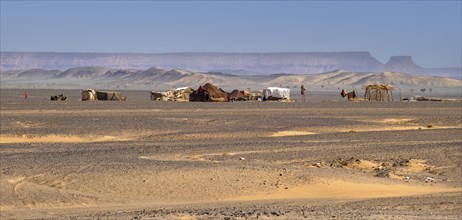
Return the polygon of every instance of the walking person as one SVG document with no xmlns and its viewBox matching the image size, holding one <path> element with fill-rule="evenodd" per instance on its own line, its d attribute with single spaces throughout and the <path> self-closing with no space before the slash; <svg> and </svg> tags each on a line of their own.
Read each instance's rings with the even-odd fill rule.
<svg viewBox="0 0 462 220">
<path fill-rule="evenodd" d="M 27 99 L 29 95 L 27 91 L 25 91 L 24 94 L 24 99 Z"/>
<path fill-rule="evenodd" d="M 305 93 L 306 89 L 304 85 L 301 85 L 301 89 L 302 101 L 305 102 Z"/>
</svg>

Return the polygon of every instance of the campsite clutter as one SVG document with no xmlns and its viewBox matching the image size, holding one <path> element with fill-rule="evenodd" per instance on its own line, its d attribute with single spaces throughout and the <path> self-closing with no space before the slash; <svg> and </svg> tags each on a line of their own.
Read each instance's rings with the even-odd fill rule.
<svg viewBox="0 0 462 220">
<path fill-rule="evenodd" d="M 432 101 L 439 102 L 444 101 L 440 98 L 429 98 L 422 96 L 410 96 L 412 97 L 404 98 L 403 97 L 403 101 L 415 102 L 418 101 Z"/>
<path fill-rule="evenodd" d="M 162 92 L 151 91 L 151 100 L 158 101 L 180 101 L 203 102 L 218 102 L 251 101 L 295 101 L 290 99 L 290 89 L 285 88 L 271 87 L 263 90 L 263 97 L 261 92 L 250 92 L 246 90 L 240 90 L 236 89 L 229 93 L 218 87 L 210 83 L 207 83 L 199 87 L 195 90 L 189 87 L 184 87 Z"/>
<path fill-rule="evenodd" d="M 154 101 L 203 102 L 223 102 L 246 101 L 285 101 L 292 102 L 296 100 L 290 98 L 290 88 L 269 87 L 259 91 L 251 91 L 234 89 L 231 93 L 229 93 L 211 83 L 206 83 L 195 90 L 190 87 L 182 87 L 162 92 L 154 91 L 150 91 L 150 99 Z M 365 90 L 364 99 L 357 99 L 356 91 L 348 92 L 342 89 L 340 94 L 343 98 L 347 97 L 349 101 L 393 101 L 392 91 L 395 88 L 391 85 L 371 84 L 361 87 Z M 81 100 L 84 101 L 110 100 L 117 101 L 125 101 L 126 97 L 121 92 L 113 91 L 97 91 L 93 89 L 86 89 L 81 91 Z M 436 98 L 430 98 L 415 96 L 404 98 L 403 101 L 443 101 L 442 99 Z M 68 98 L 62 94 L 51 96 L 49 100 L 56 101 L 63 101 Z M 302 102 L 303 101 L 306 89 L 303 84 L 301 87 Z M 28 93 L 24 92 L 24 97 L 28 98 Z"/>
<path fill-rule="evenodd" d="M 395 88 L 391 85 L 374 84 L 370 84 L 362 87 L 365 91 L 364 97 L 363 101 L 393 101 L 392 90 Z M 340 94 L 342 98 L 347 97 L 349 101 L 353 101 L 358 99 L 357 98 L 356 91 L 348 92 L 346 92 L 343 88 Z"/>
<path fill-rule="evenodd" d="M 152 91 L 150 92 L 150 96 L 151 100 L 158 101 L 189 101 L 190 97 L 190 95 L 193 91 L 193 89 L 189 87 L 183 87 L 175 89 L 164 92 L 160 92 Z"/>
</svg>

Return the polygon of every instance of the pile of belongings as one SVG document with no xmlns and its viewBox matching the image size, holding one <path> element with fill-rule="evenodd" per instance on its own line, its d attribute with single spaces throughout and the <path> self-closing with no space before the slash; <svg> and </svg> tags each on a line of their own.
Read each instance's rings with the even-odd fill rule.
<svg viewBox="0 0 462 220">
<path fill-rule="evenodd" d="M 236 89 L 229 94 L 229 97 L 230 101 L 245 101 L 250 100 L 250 93 L 245 90 L 240 91 Z"/>
<path fill-rule="evenodd" d="M 49 100 L 54 101 L 64 101 L 68 98 L 62 94 L 59 95 L 51 96 L 51 99 Z"/>
<path fill-rule="evenodd" d="M 255 101 L 259 100 L 260 102 L 262 97 L 261 92 L 249 92 L 245 90 L 240 91 L 236 89 L 229 94 L 229 97 L 230 101 L 249 101 L 247 100 Z"/>
<path fill-rule="evenodd" d="M 442 101 L 442 99 L 438 98 L 429 98 L 421 96 L 414 96 L 407 98 L 403 98 L 403 101 L 412 101 L 410 102 L 417 101 Z"/>
<path fill-rule="evenodd" d="M 216 86 L 210 83 L 206 83 L 205 85 L 201 86 L 190 94 L 190 101 L 199 101 L 208 102 L 206 101 L 215 102 L 228 102 L 229 100 L 229 94 Z"/>
<path fill-rule="evenodd" d="M 252 91 L 254 92 L 250 92 L 250 94 L 249 99 L 252 100 L 258 101 L 262 101 L 262 93 L 260 92 Z"/>
<path fill-rule="evenodd" d="M 263 89 L 263 101 L 272 100 L 290 100 L 290 89 L 286 88 L 273 87 L 269 87 L 265 89 Z"/>
<path fill-rule="evenodd" d="M 152 91 L 150 92 L 151 96 L 151 100 L 156 101 L 189 101 L 190 97 L 190 94 L 194 91 L 189 87 L 183 87 L 175 89 L 164 92 L 160 92 Z"/>
</svg>

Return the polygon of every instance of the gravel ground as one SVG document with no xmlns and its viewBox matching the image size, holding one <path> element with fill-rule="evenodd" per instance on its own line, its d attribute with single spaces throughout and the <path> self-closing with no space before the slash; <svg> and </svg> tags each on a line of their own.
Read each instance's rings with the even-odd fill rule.
<svg viewBox="0 0 462 220">
<path fill-rule="evenodd" d="M 79 102 L 80 91 L 30 90 L 28 100 L 22 99 L 22 90 L 1 90 L 0 194 L 1 218 L 115 219 L 364 219 L 462 219 L 462 132 L 462 102 L 349 102 L 339 99 L 336 93 L 310 93 L 306 102 L 262 102 L 194 103 L 158 102 L 149 101 L 149 93 L 144 91 L 126 91 L 127 101 L 121 102 L 113 101 Z M 63 102 L 48 102 L 49 96 L 61 93 L 68 96 L 68 100 Z M 390 188 L 390 193 L 383 196 L 381 190 Z M 345 187 L 335 188 L 337 182 Z M 428 176 L 434 180 L 424 182 Z M 315 190 L 326 186 L 328 190 Z"/>
</svg>

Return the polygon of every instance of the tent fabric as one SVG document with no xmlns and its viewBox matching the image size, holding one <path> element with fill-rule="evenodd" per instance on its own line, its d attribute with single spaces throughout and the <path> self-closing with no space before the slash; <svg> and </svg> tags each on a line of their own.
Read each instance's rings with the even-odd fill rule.
<svg viewBox="0 0 462 220">
<path fill-rule="evenodd" d="M 122 94 L 121 92 L 109 91 L 96 91 L 96 94 L 97 100 L 117 100 L 121 101 L 126 99 Z"/>
<path fill-rule="evenodd" d="M 290 99 L 290 89 L 286 88 L 273 87 L 269 87 L 263 90 L 263 98 L 264 100 L 269 99 Z"/>
</svg>

